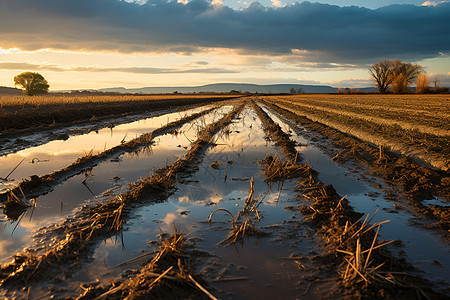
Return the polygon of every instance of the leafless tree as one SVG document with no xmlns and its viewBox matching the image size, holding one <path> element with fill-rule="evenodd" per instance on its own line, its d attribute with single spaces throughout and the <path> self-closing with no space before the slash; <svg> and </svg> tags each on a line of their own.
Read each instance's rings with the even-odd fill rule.
<svg viewBox="0 0 450 300">
<path fill-rule="evenodd" d="M 369 72 L 375 81 L 377 86 L 380 93 L 387 93 L 391 84 L 393 85 L 393 91 L 397 93 L 404 93 L 408 92 L 408 86 L 416 79 L 419 74 L 423 72 L 423 69 L 420 65 L 408 63 L 404 63 L 399 60 L 385 60 L 377 63 L 373 65 L 369 68 Z"/>
<path fill-rule="evenodd" d="M 396 65 L 396 61 L 390 60 L 385 60 L 374 64 L 369 68 L 369 72 L 375 81 L 378 89 L 379 93 L 383 94 L 387 92 L 389 87 L 392 83 L 394 79 L 394 75 L 393 71 L 394 71 Z"/>
</svg>

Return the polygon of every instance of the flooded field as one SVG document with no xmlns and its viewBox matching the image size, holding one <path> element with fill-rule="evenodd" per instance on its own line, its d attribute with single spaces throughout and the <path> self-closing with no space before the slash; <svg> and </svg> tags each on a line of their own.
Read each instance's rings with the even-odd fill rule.
<svg viewBox="0 0 450 300">
<path fill-rule="evenodd" d="M 13 298 L 115 299 L 149 297 L 160 299 L 285 299 L 395 298 L 444 299 L 450 296 L 450 245 L 445 214 L 439 220 L 419 209 L 439 207 L 442 212 L 449 208 L 448 200 L 437 192 L 421 199 L 413 198 L 402 186 L 367 167 L 361 159 L 342 159 L 345 150 L 322 131 L 309 128 L 289 111 L 276 106 L 271 99 L 250 97 L 179 112 L 168 111 L 77 135 L 66 133 L 68 137 L 0 156 L 0 191 L 2 202 L 0 238 L 0 295 Z M 439 173 L 444 183 L 445 173 Z"/>
</svg>

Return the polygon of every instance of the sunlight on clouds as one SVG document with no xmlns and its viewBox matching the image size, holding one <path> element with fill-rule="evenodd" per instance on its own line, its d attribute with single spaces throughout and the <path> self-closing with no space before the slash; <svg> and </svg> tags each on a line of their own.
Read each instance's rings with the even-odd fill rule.
<svg viewBox="0 0 450 300">
<path fill-rule="evenodd" d="M 302 49 L 291 49 L 292 53 L 294 54 L 298 54 L 302 55 L 310 53 L 310 51 Z"/>
<path fill-rule="evenodd" d="M 223 6 L 223 0 L 212 0 L 211 4 L 215 6 Z"/>
<path fill-rule="evenodd" d="M 282 7 L 284 6 L 282 2 L 278 0 L 271 0 L 273 6 L 278 7 Z"/>
<path fill-rule="evenodd" d="M 11 54 L 20 52 L 21 50 L 17 48 L 13 48 L 5 49 L 1 47 L 0 48 L 0 55 L 7 54 Z"/>
<path fill-rule="evenodd" d="M 440 4 L 447 3 L 450 1 L 442 1 L 438 2 L 432 1 L 427 1 L 423 3 L 422 6 L 438 6 Z"/>
</svg>

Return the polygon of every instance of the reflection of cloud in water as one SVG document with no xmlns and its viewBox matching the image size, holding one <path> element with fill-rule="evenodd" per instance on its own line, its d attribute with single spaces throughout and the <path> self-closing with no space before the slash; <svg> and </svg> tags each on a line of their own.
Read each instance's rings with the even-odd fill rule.
<svg viewBox="0 0 450 300">
<path fill-rule="evenodd" d="M 186 215 L 182 215 L 178 212 L 183 211 L 183 209 L 179 209 L 178 208 L 177 213 L 167 213 L 165 217 L 161 220 L 167 225 L 161 227 L 161 230 L 168 233 L 173 232 L 175 224 L 176 228 L 182 231 L 188 232 L 192 232 L 193 230 L 192 223 L 188 221 L 188 216 Z"/>
<path fill-rule="evenodd" d="M 6 253 L 10 252 L 7 250 L 15 243 L 11 240 L 0 240 L 0 255 L 3 259 L 4 258 L 9 255 Z"/>
<path fill-rule="evenodd" d="M 208 200 L 207 202 L 212 203 L 216 203 L 216 204 L 220 202 L 220 201 L 224 198 L 220 196 L 216 194 L 216 195 L 211 196 Z"/>
<path fill-rule="evenodd" d="M 175 223 L 175 221 L 178 217 L 179 216 L 173 213 L 169 213 L 161 220 L 167 225 L 171 225 Z"/>
<path fill-rule="evenodd" d="M 205 205 L 213 203 L 216 204 L 220 202 L 223 198 L 223 197 L 218 194 L 212 191 L 213 195 L 212 193 L 208 198 L 208 195 L 205 195 L 204 199 L 200 200 L 197 198 L 192 197 L 192 199 L 189 195 L 187 196 L 182 196 L 178 197 L 178 201 L 181 203 L 188 203 L 198 205 Z"/>
<path fill-rule="evenodd" d="M 190 200 L 189 196 L 180 196 L 178 199 L 179 202 L 181 203 L 185 202 L 183 203 L 188 203 L 192 201 Z"/>
<path fill-rule="evenodd" d="M 264 202 L 265 205 L 276 206 L 278 203 L 280 197 L 280 200 L 283 199 L 284 196 L 286 196 L 286 193 L 281 193 L 281 196 L 279 192 L 275 192 L 277 193 L 271 193 L 266 196 Z"/>
<path fill-rule="evenodd" d="M 28 230 L 30 232 L 34 231 L 41 228 L 45 226 L 48 226 L 54 223 L 57 223 L 63 219 L 61 216 L 45 216 L 45 220 L 39 219 L 34 220 L 31 216 L 30 220 L 29 214 L 31 215 L 32 212 L 31 209 L 26 212 L 27 215 L 24 216 L 17 228 L 20 228 Z"/>
</svg>

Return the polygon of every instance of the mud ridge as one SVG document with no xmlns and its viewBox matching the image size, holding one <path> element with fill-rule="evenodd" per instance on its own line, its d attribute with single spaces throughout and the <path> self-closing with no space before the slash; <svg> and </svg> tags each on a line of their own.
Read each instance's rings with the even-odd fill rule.
<svg viewBox="0 0 450 300">
<path fill-rule="evenodd" d="M 448 172 L 450 167 L 450 156 L 448 144 L 448 138 L 431 134 L 422 133 L 411 129 L 405 130 L 397 125 L 378 124 L 367 120 L 361 122 L 352 117 L 324 112 L 320 110 L 314 110 L 310 111 L 305 107 L 295 104 L 278 101 L 277 105 L 282 108 L 299 114 L 313 121 L 316 121 L 343 132 L 346 132 L 362 140 L 375 145 L 381 145 L 400 155 L 405 156 L 415 161 L 420 164 Z"/>
<path fill-rule="evenodd" d="M 352 160 L 362 165 L 366 168 L 372 171 L 374 176 L 381 177 L 400 188 L 405 196 L 413 207 L 417 216 L 421 218 L 425 216 L 432 220 L 433 224 L 427 225 L 428 227 L 443 230 L 442 234 L 448 239 L 450 238 L 450 206 L 434 205 L 427 206 L 423 204 L 423 200 L 431 199 L 436 196 L 450 203 L 450 177 L 448 172 L 434 170 L 418 164 L 407 158 L 399 156 L 394 153 L 374 147 L 365 142 L 347 134 L 317 122 L 312 121 L 305 117 L 297 115 L 274 104 L 263 100 L 262 102 L 272 109 L 303 127 L 319 133 L 323 136 L 328 138 L 334 146 L 343 150 L 338 159 L 342 161 Z"/>
<path fill-rule="evenodd" d="M 141 269 L 133 273 L 129 279 L 118 279 L 105 287 L 99 284 L 83 285 L 84 293 L 75 299 L 83 300 L 103 298 L 114 299 L 209 299 L 206 293 L 210 292 L 201 290 L 206 284 L 200 275 L 193 274 L 192 265 L 198 257 L 190 251 L 189 246 L 185 242 L 185 235 L 178 232 L 175 227 L 175 232 L 165 239 L 160 242 L 160 249 L 146 265 Z"/>
<path fill-rule="evenodd" d="M 341 287 L 339 293 L 336 297 L 348 297 L 352 299 L 401 299 L 422 297 L 437 299 L 445 299 L 447 296 L 431 291 L 432 284 L 419 276 L 410 274 L 415 269 L 403 259 L 393 256 L 384 246 L 390 243 L 378 239 L 378 231 L 383 222 L 370 225 L 369 215 L 362 221 L 363 214 L 355 212 L 344 197 L 340 197 L 331 185 L 324 185 L 308 165 L 304 164 L 306 174 L 300 177 L 298 185 L 299 198 L 308 200 L 311 205 L 300 205 L 300 211 L 306 218 L 307 224 L 315 229 L 317 238 L 323 252 L 315 258 L 317 264 L 327 267 L 337 275 L 337 284 Z M 271 119 L 260 107 L 254 106 L 261 115 L 266 115 L 261 120 L 267 135 L 284 139 L 289 137 L 272 133 L 271 128 L 275 128 Z M 290 153 L 288 157 L 295 157 L 296 150 L 282 145 L 289 145 L 288 140 L 283 141 L 277 141 L 281 147 L 285 147 L 284 152 Z"/>
<path fill-rule="evenodd" d="M 214 135 L 232 122 L 235 117 L 241 112 L 246 103 L 236 104 L 232 111 L 218 121 L 209 125 L 200 132 L 197 139 L 183 158 L 179 159 L 171 165 L 158 170 L 152 175 L 130 186 L 129 191 L 116 197 L 105 203 L 98 203 L 94 206 L 85 206 L 77 215 L 61 224 L 52 228 L 56 238 L 46 249 L 40 251 L 31 249 L 27 249 L 15 255 L 11 263 L 3 265 L 0 271 L 0 286 L 4 287 L 19 288 L 40 281 L 61 281 L 71 274 L 73 270 L 78 268 L 79 260 L 90 256 L 93 247 L 102 239 L 113 236 L 120 233 L 132 208 L 141 202 L 158 201 L 164 201 L 173 192 L 178 176 L 186 176 L 194 170 L 206 148 L 211 145 Z M 61 265 L 61 269 L 54 269 L 55 264 Z"/>
<path fill-rule="evenodd" d="M 54 187 L 69 178 L 89 169 L 106 160 L 115 158 L 127 152 L 133 152 L 150 145 L 155 137 L 166 134 L 179 128 L 186 123 L 196 119 L 213 111 L 216 107 L 197 113 L 191 115 L 169 123 L 148 133 L 143 134 L 138 137 L 120 145 L 116 146 L 96 155 L 88 155 L 80 158 L 72 164 L 62 169 L 46 175 L 38 176 L 34 175 L 29 179 L 22 181 L 17 187 L 6 193 L 0 195 L 0 202 L 6 201 L 11 192 L 19 197 L 34 198 L 42 194 L 50 192 Z"/>
</svg>

